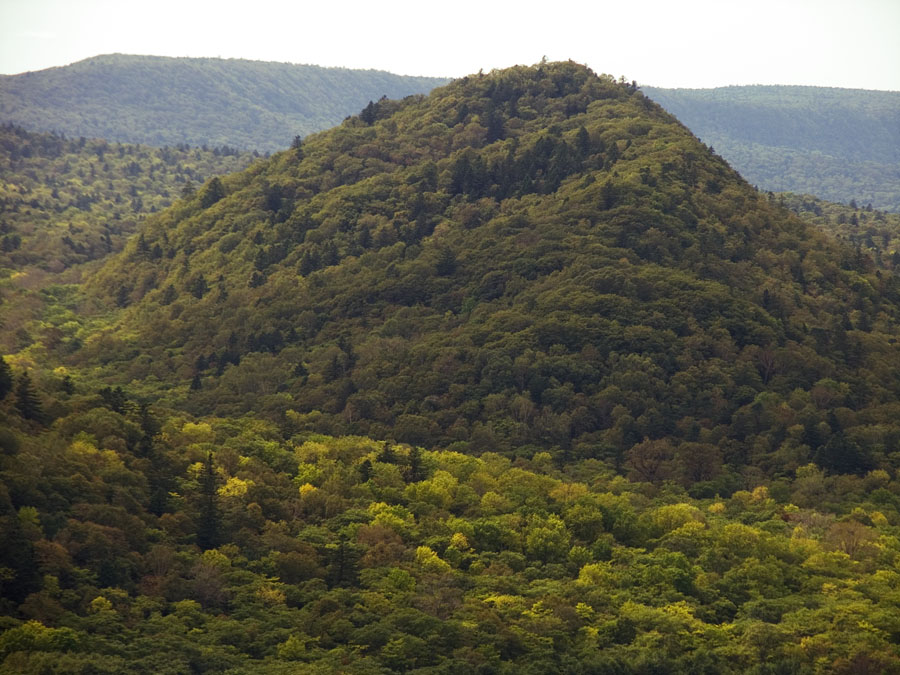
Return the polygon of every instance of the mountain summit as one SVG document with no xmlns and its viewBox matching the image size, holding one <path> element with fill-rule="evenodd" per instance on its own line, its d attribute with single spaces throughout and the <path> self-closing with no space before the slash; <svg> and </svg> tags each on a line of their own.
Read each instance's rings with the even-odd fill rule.
<svg viewBox="0 0 900 675">
<path fill-rule="evenodd" d="M 814 461 L 830 470 L 859 473 L 888 460 L 898 430 L 887 414 L 900 392 L 896 343 L 898 287 L 894 277 L 874 272 L 865 256 L 830 241 L 763 196 L 636 87 L 570 63 L 546 63 L 465 77 L 424 96 L 373 103 L 341 124 L 238 174 L 214 180 L 158 217 L 93 282 L 94 293 L 125 308 L 118 327 L 91 338 L 73 358 L 82 363 L 104 363 L 109 378 L 201 414 L 232 414 L 253 410 L 293 429 L 359 434 L 468 451 L 552 452 L 558 457 L 600 457 L 646 480 L 671 478 L 715 490 L 731 468 L 750 465 L 774 473 Z M 174 390 L 157 383 L 181 382 Z"/>
</svg>

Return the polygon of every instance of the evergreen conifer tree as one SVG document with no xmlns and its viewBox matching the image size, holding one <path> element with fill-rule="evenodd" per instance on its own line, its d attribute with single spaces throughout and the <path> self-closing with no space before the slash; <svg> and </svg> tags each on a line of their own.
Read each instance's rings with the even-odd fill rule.
<svg viewBox="0 0 900 675">
<path fill-rule="evenodd" d="M 40 422 L 43 418 L 43 408 L 40 399 L 27 371 L 20 376 L 16 389 L 16 399 L 15 403 L 16 407 L 23 418 Z"/>
<path fill-rule="evenodd" d="M 14 382 L 11 370 L 9 366 L 1 355 L 0 357 L 0 400 L 2 400 L 12 391 Z"/>
<path fill-rule="evenodd" d="M 214 177 L 208 183 L 202 194 L 201 201 L 201 208 L 208 208 L 226 196 L 226 193 L 223 185 L 218 177 Z"/>
<path fill-rule="evenodd" d="M 361 463 L 359 467 L 360 481 L 364 483 L 371 479 L 372 471 L 372 465 L 371 461 L 367 458 Z"/>
<path fill-rule="evenodd" d="M 455 272 L 457 264 L 456 258 L 453 252 L 450 248 L 445 247 L 440 250 L 435 270 L 439 276 L 450 276 Z"/>
<path fill-rule="evenodd" d="M 406 472 L 406 478 L 407 482 L 417 482 L 423 479 L 423 470 L 421 460 L 421 452 L 419 448 L 414 445 L 410 450 L 408 457 L 408 466 Z"/>
<path fill-rule="evenodd" d="M 212 453 L 209 452 L 200 479 L 200 487 L 201 495 L 199 521 L 197 528 L 197 544 L 203 550 L 213 549 L 218 545 L 220 536 L 220 522 L 217 500 L 217 482 Z"/>
</svg>

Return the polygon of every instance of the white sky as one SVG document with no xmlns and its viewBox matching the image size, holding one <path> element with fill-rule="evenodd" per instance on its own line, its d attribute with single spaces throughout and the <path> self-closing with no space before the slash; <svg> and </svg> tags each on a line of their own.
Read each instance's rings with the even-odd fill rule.
<svg viewBox="0 0 900 675">
<path fill-rule="evenodd" d="M 533 64 L 546 55 L 550 60 L 573 59 L 600 72 L 637 80 L 639 84 L 672 87 L 708 87 L 735 84 L 797 84 L 900 91 L 900 0 L 626 0 L 492 2 L 488 0 L 320 0 L 316 2 L 257 0 L 0 0 L 0 72 L 9 74 L 63 65 L 99 54 L 114 52 L 174 56 L 241 58 L 357 68 L 376 68 L 402 74 L 456 76 L 522 63 Z"/>
</svg>

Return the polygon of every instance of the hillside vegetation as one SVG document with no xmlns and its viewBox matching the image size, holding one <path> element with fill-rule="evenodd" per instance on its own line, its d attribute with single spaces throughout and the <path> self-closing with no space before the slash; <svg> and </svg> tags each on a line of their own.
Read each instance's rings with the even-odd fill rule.
<svg viewBox="0 0 900 675">
<path fill-rule="evenodd" d="M 637 88 L 572 63 L 545 63 L 461 79 L 424 97 L 374 102 L 340 125 L 234 174 L 214 177 L 141 224 L 138 233 L 81 286 L 48 292 L 40 317 L 0 359 L 0 669 L 12 673 L 335 673 L 372 674 L 653 673 L 900 673 L 900 427 L 898 335 L 900 289 L 885 256 L 819 231 L 784 207 L 821 211 L 830 223 L 837 207 L 759 193 Z"/>
<path fill-rule="evenodd" d="M 829 234 L 848 243 L 870 258 L 877 267 L 894 270 L 900 267 L 900 214 L 881 211 L 873 208 L 869 205 L 858 205 L 854 199 L 848 204 L 839 204 L 820 199 L 811 195 L 799 195 L 791 193 L 783 193 L 773 196 L 780 203 L 799 215 L 803 219 Z"/>
<path fill-rule="evenodd" d="M 90 281 L 95 293 L 129 306 L 117 327 L 85 338 L 72 363 L 105 362 L 108 379 L 149 394 L 166 381 L 165 399 L 198 413 L 233 414 L 249 410 L 277 421 L 293 409 L 301 427 L 332 434 L 350 433 L 463 450 L 530 454 L 546 448 L 560 461 L 593 456 L 625 468 L 630 450 L 645 439 L 659 442 L 653 475 L 721 491 L 747 464 L 770 473 L 793 470 L 811 460 L 838 472 L 861 472 L 894 461 L 895 438 L 897 284 L 894 274 L 875 273 L 867 257 L 831 241 L 753 189 L 640 92 L 570 63 L 465 78 L 421 100 L 383 103 L 252 170 L 210 183 L 148 224 L 142 239 Z M 689 469 L 699 452 L 707 459 Z"/>
<path fill-rule="evenodd" d="M 0 313 L 0 350 L 27 346 L 32 343 L 31 332 L 40 330 L 40 321 L 54 294 L 77 295 L 77 285 L 88 267 L 121 250 L 129 236 L 135 233 L 147 215 L 164 209 L 215 175 L 233 172 L 245 168 L 260 155 L 227 148 L 204 149 L 182 146 L 158 148 L 115 143 L 94 139 L 70 139 L 52 134 L 28 132 L 18 126 L 0 125 Z"/>
<path fill-rule="evenodd" d="M 335 125 L 370 101 L 386 96 L 393 99 L 427 91 L 448 80 L 440 78 L 400 76 L 377 70 L 356 70 L 233 59 L 153 57 L 116 54 L 93 57 L 64 67 L 0 77 L 0 121 L 12 122 L 29 129 L 159 146 L 180 144 L 226 146 L 270 152 L 288 147 L 295 135 L 306 135 Z"/>
<path fill-rule="evenodd" d="M 643 91 L 677 117 L 705 142 L 714 148 L 750 182 L 766 190 L 812 194 L 830 201 L 848 203 L 852 200 L 897 213 L 900 208 L 900 92 L 891 92 L 791 86 L 746 86 L 709 89 L 664 89 L 644 86 Z"/>
<path fill-rule="evenodd" d="M 801 467 L 795 477 L 722 498 L 692 499 L 679 489 L 625 481 L 595 461 L 576 462 L 557 472 L 546 454 L 514 462 L 490 451 L 479 457 L 393 445 L 358 437 L 337 439 L 303 433 L 286 440 L 278 426 L 252 419 L 190 419 L 172 412 L 163 420 L 132 405 L 103 404 L 77 393 L 64 400 L 66 414 L 41 437 L 19 439 L 0 431 L 0 533 L 3 570 L 0 669 L 10 673 L 358 673 L 773 673 L 893 673 L 900 672 L 898 604 L 900 589 L 900 485 L 881 470 L 859 477 L 827 477 L 813 465 Z M 17 424 L 11 407 L 0 406 L 1 426 Z"/>
</svg>

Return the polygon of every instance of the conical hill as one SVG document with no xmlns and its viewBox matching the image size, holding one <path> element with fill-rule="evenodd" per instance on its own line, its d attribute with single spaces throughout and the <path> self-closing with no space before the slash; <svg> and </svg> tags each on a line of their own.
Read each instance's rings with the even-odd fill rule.
<svg viewBox="0 0 900 675">
<path fill-rule="evenodd" d="M 897 283 L 857 252 L 831 242 L 755 190 L 637 88 L 571 63 L 550 63 L 465 77 L 424 97 L 374 103 L 343 124 L 239 173 L 213 181 L 156 218 L 93 282 L 94 293 L 125 306 L 118 326 L 88 341 L 73 359 L 103 366 L 110 380 L 204 415 L 252 411 L 280 420 L 287 434 L 300 430 L 357 434 L 470 451 L 551 452 L 558 457 L 597 457 L 657 479 L 669 477 L 715 485 L 727 464 L 780 472 L 813 461 L 838 472 L 863 471 L 889 462 L 898 441 Z"/>
</svg>

